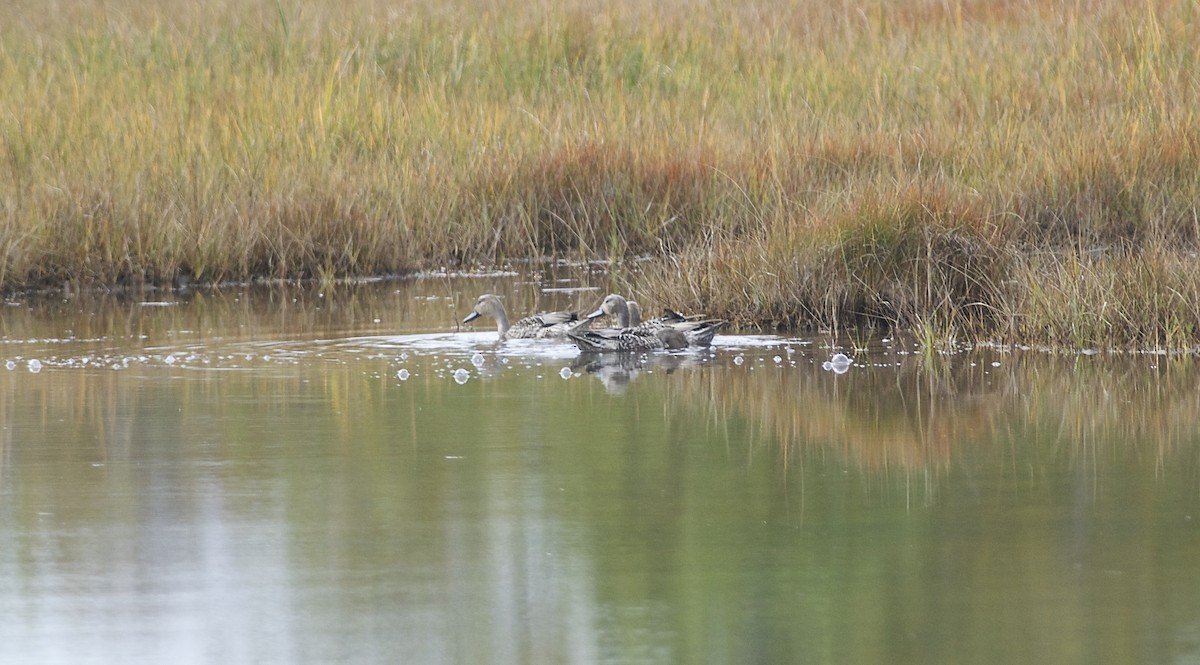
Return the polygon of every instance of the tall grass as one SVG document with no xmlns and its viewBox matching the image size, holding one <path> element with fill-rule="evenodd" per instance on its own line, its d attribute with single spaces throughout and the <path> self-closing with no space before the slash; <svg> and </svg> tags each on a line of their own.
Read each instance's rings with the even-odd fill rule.
<svg viewBox="0 0 1200 665">
<path fill-rule="evenodd" d="M 1196 2 L 915 0 L 820 3 L 756 0 L 729 6 L 680 0 L 542 3 L 351 0 L 337 5 L 292 0 L 107 2 L 14 0 L 0 9 L 0 281 L 4 288 L 73 282 L 102 284 L 395 273 L 430 265 L 488 263 L 528 256 L 657 257 L 636 285 L 651 299 L 752 323 L 834 327 L 867 323 L 922 327 L 978 337 L 1031 337 L 1054 344 L 1190 346 L 1198 341 L 1200 280 L 1188 266 L 1200 241 L 1200 91 Z"/>
</svg>

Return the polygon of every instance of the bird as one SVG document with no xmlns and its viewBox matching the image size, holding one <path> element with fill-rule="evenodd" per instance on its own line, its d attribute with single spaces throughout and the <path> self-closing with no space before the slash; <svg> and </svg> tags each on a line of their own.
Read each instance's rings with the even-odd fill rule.
<svg viewBox="0 0 1200 665">
<path fill-rule="evenodd" d="M 470 314 L 462 320 L 464 324 L 482 316 L 490 316 L 496 320 L 498 332 L 501 340 L 512 339 L 553 338 L 565 336 L 568 331 L 586 324 L 587 320 L 580 320 L 575 312 L 567 311 L 546 312 L 526 317 L 510 324 L 506 310 L 499 297 L 493 294 L 484 294 L 479 296 Z"/>
<path fill-rule="evenodd" d="M 688 342 L 685 346 L 709 346 L 716 333 L 727 322 L 719 319 L 706 319 L 702 317 L 686 317 L 671 309 L 666 309 L 662 315 L 656 318 L 642 321 L 640 306 L 618 294 L 609 294 L 604 299 L 599 308 L 587 316 L 586 320 L 590 321 L 606 314 L 616 319 L 618 329 L 624 331 L 646 332 L 653 334 L 666 329 L 670 329 L 683 334 Z M 654 345 L 653 341 L 647 339 L 635 341 L 629 338 L 627 344 Z M 675 347 L 647 346 L 644 348 L 683 348 Z"/>
<path fill-rule="evenodd" d="M 632 310 L 636 313 L 637 321 L 633 320 L 628 302 L 623 296 L 614 293 L 606 296 L 599 307 L 593 312 L 589 314 L 586 318 L 590 320 L 606 315 L 615 319 L 617 328 L 626 329 L 641 323 L 641 310 L 639 305 Z"/>
<path fill-rule="evenodd" d="M 665 327 L 655 331 L 639 328 L 584 330 L 568 332 L 567 336 L 584 352 L 636 352 L 656 350 L 673 350 L 686 348 L 689 344 L 687 336 L 682 332 L 673 328 Z"/>
</svg>

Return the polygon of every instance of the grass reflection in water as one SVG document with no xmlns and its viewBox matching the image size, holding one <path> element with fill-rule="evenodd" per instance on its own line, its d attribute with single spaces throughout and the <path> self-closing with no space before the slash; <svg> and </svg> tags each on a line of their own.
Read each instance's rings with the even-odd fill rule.
<svg viewBox="0 0 1200 665">
<path fill-rule="evenodd" d="M 209 293 L 173 307 L 106 309 L 63 325 L 22 307 L 8 312 L 3 356 L 20 362 L 0 377 L 0 525 L 9 536 L 0 556 L 0 657 L 46 663 L 82 627 L 110 646 L 135 633 L 141 645 L 185 643 L 179 625 L 221 629 L 209 652 L 235 659 L 290 652 L 322 659 L 393 655 L 410 662 L 1112 662 L 1181 660 L 1197 651 L 1200 470 L 1196 363 L 1186 357 L 1052 355 L 986 350 L 928 359 L 897 343 L 873 345 L 843 375 L 821 368 L 834 352 L 818 340 L 723 336 L 710 352 L 580 357 L 568 345 L 494 344 L 495 332 L 451 332 L 452 300 L 417 300 L 406 290 L 389 288 L 370 293 L 279 296 L 264 310 L 259 299 Z"/>
</svg>

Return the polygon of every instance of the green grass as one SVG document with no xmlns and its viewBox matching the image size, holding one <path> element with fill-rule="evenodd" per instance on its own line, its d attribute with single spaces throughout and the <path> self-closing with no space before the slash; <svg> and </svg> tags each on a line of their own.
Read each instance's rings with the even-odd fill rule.
<svg viewBox="0 0 1200 665">
<path fill-rule="evenodd" d="M 631 283 L 643 299 L 759 325 L 900 326 L 952 338 L 1015 340 L 1062 346 L 1191 348 L 1200 342 L 1200 271 L 1192 269 L 1200 240 L 1200 36 L 1196 1 L 1021 2 L 902 0 L 834 4 L 757 0 L 730 6 L 684 2 L 529 3 L 354 0 L 334 6 L 285 0 L 107 2 L 14 0 L 0 11 L 0 287 L 160 283 L 398 273 L 436 265 L 491 264 L 522 257 L 655 258 Z"/>
</svg>

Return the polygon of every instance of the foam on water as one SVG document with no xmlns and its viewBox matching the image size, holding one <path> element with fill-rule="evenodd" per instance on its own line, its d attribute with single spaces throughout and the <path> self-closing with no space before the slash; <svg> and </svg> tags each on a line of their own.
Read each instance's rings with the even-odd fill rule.
<svg viewBox="0 0 1200 665">
<path fill-rule="evenodd" d="M 717 335 L 712 342 L 712 347 L 720 349 L 769 349 L 783 347 L 790 349 L 794 346 L 805 347 L 813 345 L 812 340 L 774 335 Z"/>
</svg>

